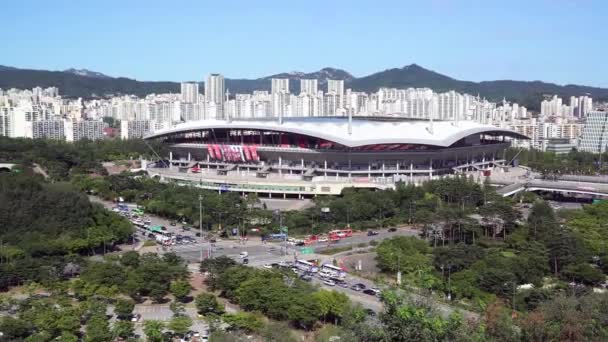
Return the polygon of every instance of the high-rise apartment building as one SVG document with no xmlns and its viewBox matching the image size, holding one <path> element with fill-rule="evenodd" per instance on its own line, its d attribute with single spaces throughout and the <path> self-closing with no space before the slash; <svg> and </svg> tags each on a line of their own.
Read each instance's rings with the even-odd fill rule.
<svg viewBox="0 0 608 342">
<path fill-rule="evenodd" d="M 327 81 L 328 89 L 328 93 L 333 93 L 337 95 L 344 95 L 344 80 L 334 80 L 328 79 Z"/>
<path fill-rule="evenodd" d="M 579 141 L 579 150 L 594 153 L 602 153 L 607 150 L 608 142 L 608 112 L 597 111 L 593 111 L 588 113 Z"/>
<path fill-rule="evenodd" d="M 316 79 L 301 79 L 300 82 L 300 94 L 307 94 L 312 96 L 316 96 L 318 91 L 318 80 Z"/>
<path fill-rule="evenodd" d="M 182 102 L 189 103 L 198 103 L 199 97 L 199 86 L 197 82 L 184 82 L 182 83 L 181 84 L 181 98 Z"/>
<path fill-rule="evenodd" d="M 103 129 L 108 125 L 101 121 L 86 121 L 67 120 L 65 123 L 65 131 L 66 141 L 71 142 L 81 140 L 81 139 L 96 140 L 104 139 Z"/>
<path fill-rule="evenodd" d="M 148 120 L 140 120 L 138 121 L 121 121 L 121 139 L 132 139 L 141 138 L 152 131 L 153 127 L 152 123 Z"/>
<path fill-rule="evenodd" d="M 328 90 L 327 94 L 332 94 L 337 96 L 337 102 L 336 104 L 337 108 L 343 108 L 344 106 L 344 80 L 334 80 L 328 79 L 327 82 Z M 331 108 L 331 106 L 328 107 Z"/>
<path fill-rule="evenodd" d="M 271 81 L 271 92 L 272 94 L 281 93 L 289 93 L 289 79 L 285 78 L 272 78 Z"/>
<path fill-rule="evenodd" d="M 225 99 L 225 88 L 224 77 L 220 74 L 211 74 L 207 77 L 207 81 L 205 83 L 205 95 L 206 101 L 210 104 L 214 104 L 215 110 L 215 118 L 224 118 L 223 112 Z"/>
<path fill-rule="evenodd" d="M 28 122 L 29 125 L 31 125 L 31 134 L 25 134 L 34 139 L 46 139 L 65 140 L 65 120 L 45 120 L 41 121 Z"/>
</svg>

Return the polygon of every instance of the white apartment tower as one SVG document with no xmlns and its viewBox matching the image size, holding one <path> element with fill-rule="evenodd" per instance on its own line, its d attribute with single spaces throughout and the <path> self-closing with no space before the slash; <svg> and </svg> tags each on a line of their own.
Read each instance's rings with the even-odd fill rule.
<svg viewBox="0 0 608 342">
<path fill-rule="evenodd" d="M 339 108 L 343 108 L 344 104 L 344 80 L 334 80 L 328 79 L 327 82 L 328 89 L 327 93 L 330 94 L 336 95 L 338 100 L 337 107 Z"/>
<path fill-rule="evenodd" d="M 318 80 L 316 79 L 301 79 L 300 82 L 300 94 L 307 94 L 311 96 L 316 96 L 318 91 Z"/>
<path fill-rule="evenodd" d="M 289 93 L 289 79 L 285 78 L 272 78 L 271 81 L 271 92 L 272 94 L 281 93 Z"/>
<path fill-rule="evenodd" d="M 579 150 L 594 153 L 601 153 L 606 152 L 608 144 L 608 112 L 597 111 L 593 111 L 588 113 L 579 141 Z"/>
<path fill-rule="evenodd" d="M 199 86 L 197 82 L 182 82 L 181 85 L 181 101 L 185 103 L 197 103 L 199 98 Z"/>
<path fill-rule="evenodd" d="M 215 118 L 219 119 L 223 118 L 223 110 L 225 99 L 225 86 L 224 79 L 223 75 L 219 74 L 211 74 L 207 77 L 207 81 L 205 83 L 205 96 L 206 100 L 212 108 L 211 104 L 215 104 Z"/>
</svg>

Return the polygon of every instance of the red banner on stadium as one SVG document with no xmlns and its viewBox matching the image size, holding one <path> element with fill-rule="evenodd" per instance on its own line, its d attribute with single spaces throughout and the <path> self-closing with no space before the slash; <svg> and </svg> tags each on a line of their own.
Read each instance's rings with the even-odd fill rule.
<svg viewBox="0 0 608 342">
<path fill-rule="evenodd" d="M 230 145 L 216 145 L 208 145 L 208 153 L 211 159 L 216 159 L 225 161 L 236 162 L 255 161 L 259 161 L 259 157 L 257 153 L 257 149 L 256 146 Z"/>
<path fill-rule="evenodd" d="M 213 148 L 213 146 L 211 145 L 207 145 L 208 154 L 211 159 L 216 159 L 215 154 Z"/>
</svg>

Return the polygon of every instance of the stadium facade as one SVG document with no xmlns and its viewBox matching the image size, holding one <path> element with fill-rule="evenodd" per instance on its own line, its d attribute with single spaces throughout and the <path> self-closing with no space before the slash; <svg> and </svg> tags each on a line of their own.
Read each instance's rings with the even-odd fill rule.
<svg viewBox="0 0 608 342">
<path fill-rule="evenodd" d="M 145 137 L 146 140 L 158 140 L 167 145 L 170 153 L 157 162 L 145 164 L 148 173 L 164 180 L 222 191 L 254 192 L 273 197 L 303 197 L 340 194 L 343 189 L 349 187 L 386 189 L 395 187 L 398 182 L 417 183 L 440 176 L 469 171 L 486 171 L 504 164 L 503 151 L 510 146 L 511 139 L 528 139 L 515 131 L 468 121 L 427 121 L 384 118 L 315 117 L 304 118 L 241 120 L 209 120 L 179 124 L 174 127 L 157 131 Z"/>
</svg>

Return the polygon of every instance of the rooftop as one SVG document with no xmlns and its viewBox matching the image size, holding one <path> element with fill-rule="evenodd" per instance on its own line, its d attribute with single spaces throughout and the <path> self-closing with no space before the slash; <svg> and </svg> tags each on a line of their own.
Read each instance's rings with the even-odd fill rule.
<svg viewBox="0 0 608 342">
<path fill-rule="evenodd" d="M 351 131 L 349 135 L 348 117 L 308 117 L 306 118 L 284 118 L 281 124 L 277 119 L 235 120 L 230 121 L 222 120 L 210 120 L 186 122 L 167 129 L 159 130 L 147 136 L 146 139 L 152 139 L 179 133 L 210 129 L 238 129 L 265 130 L 301 134 L 339 143 L 346 146 L 352 147 L 376 144 L 413 144 L 430 145 L 446 147 L 465 137 L 476 134 L 504 135 L 522 139 L 528 138 L 512 130 L 481 124 L 471 121 L 435 121 L 431 123 L 429 120 L 409 120 L 389 118 L 353 118 Z"/>
</svg>

